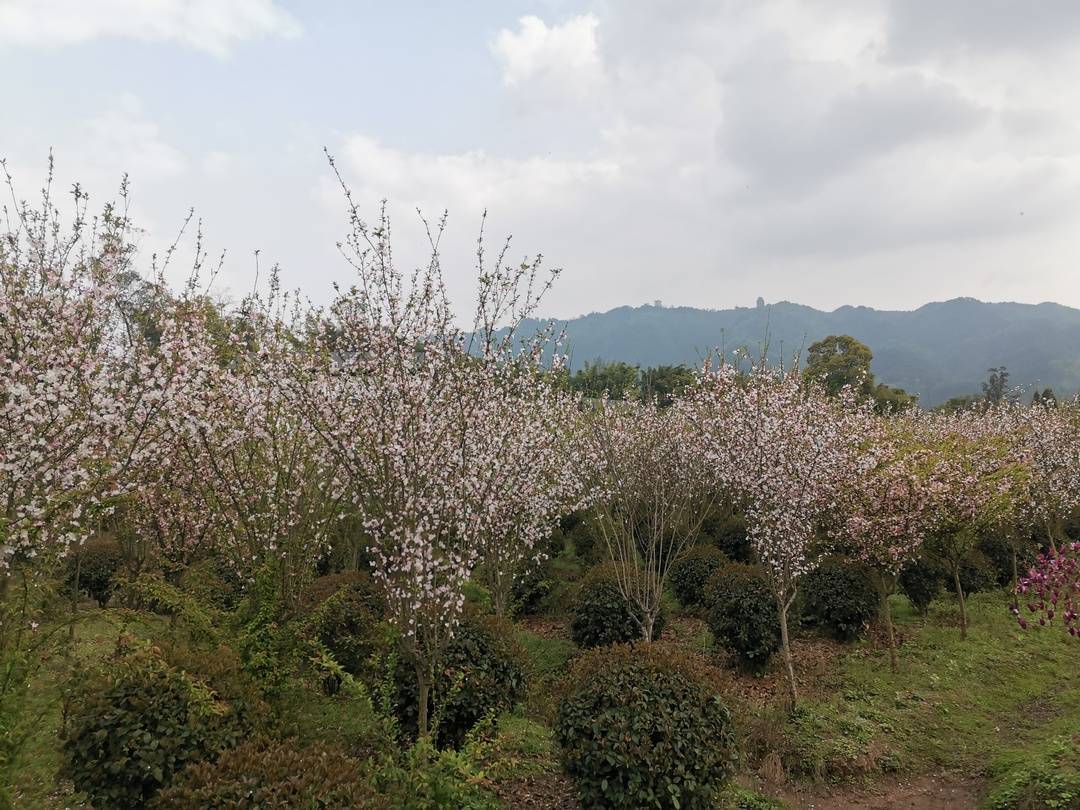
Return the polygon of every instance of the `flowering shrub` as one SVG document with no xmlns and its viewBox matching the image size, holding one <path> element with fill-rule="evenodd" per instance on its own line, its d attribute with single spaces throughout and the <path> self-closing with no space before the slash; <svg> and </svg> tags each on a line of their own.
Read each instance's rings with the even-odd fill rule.
<svg viewBox="0 0 1080 810">
<path fill-rule="evenodd" d="M 1037 617 L 1037 624 L 1043 626 L 1051 624 L 1058 616 L 1064 629 L 1073 637 L 1080 637 L 1080 622 L 1077 615 L 1080 610 L 1080 542 L 1075 542 L 1062 547 L 1056 554 L 1052 551 L 1040 556 L 1036 564 L 1018 584 L 1016 590 L 1017 598 L 1025 601 L 1028 611 Z M 1014 608 L 1020 626 L 1026 629 L 1030 623 L 1020 615 L 1019 608 Z"/>
</svg>

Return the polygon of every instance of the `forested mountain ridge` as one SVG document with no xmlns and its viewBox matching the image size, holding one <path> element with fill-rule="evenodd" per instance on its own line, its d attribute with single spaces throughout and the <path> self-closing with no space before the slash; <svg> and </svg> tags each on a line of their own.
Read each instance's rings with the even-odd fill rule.
<svg viewBox="0 0 1080 810">
<path fill-rule="evenodd" d="M 1007 366 L 1013 385 L 1048 387 L 1063 395 L 1080 390 L 1080 310 L 1057 304 L 985 303 L 972 298 L 959 298 L 927 304 L 913 311 L 876 310 L 868 307 L 844 306 L 829 312 L 789 302 L 720 310 L 650 305 L 618 308 L 602 313 L 591 313 L 564 322 L 572 371 L 594 361 L 621 361 L 646 367 L 681 363 L 696 364 L 713 349 L 723 347 L 728 353 L 745 346 L 756 356 L 768 339 L 770 359 L 786 358 L 831 334 L 849 334 L 873 349 L 873 370 L 879 380 L 919 394 L 923 406 L 934 406 L 951 397 L 978 392 L 990 367 Z"/>
</svg>

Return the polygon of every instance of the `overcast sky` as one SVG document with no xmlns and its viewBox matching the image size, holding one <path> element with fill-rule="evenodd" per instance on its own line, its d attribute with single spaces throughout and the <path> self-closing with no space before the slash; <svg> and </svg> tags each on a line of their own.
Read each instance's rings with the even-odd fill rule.
<svg viewBox="0 0 1080 810">
<path fill-rule="evenodd" d="M 443 260 L 453 295 L 465 295 L 482 209 L 491 239 L 512 234 L 515 257 L 538 252 L 565 271 L 545 310 L 558 317 L 653 301 L 717 308 L 787 299 L 827 309 L 850 303 L 902 310 L 954 296 L 1080 305 L 1080 4 L 1074 0 L 670 0 L 379 2 L 256 0 L 0 0 L 0 149 L 24 197 L 39 188 L 51 146 L 63 185 L 79 180 L 104 202 L 128 172 L 144 254 L 167 245 L 190 206 L 203 218 L 209 246 L 230 254 L 219 286 L 237 296 L 251 286 L 254 250 L 282 265 L 285 281 L 324 302 L 331 282 L 350 278 L 333 245 L 344 233 L 346 213 L 321 149 L 333 152 L 363 209 L 376 216 L 380 199 L 388 198 L 403 262 L 418 262 L 421 235 L 414 210 L 451 213 Z"/>
</svg>

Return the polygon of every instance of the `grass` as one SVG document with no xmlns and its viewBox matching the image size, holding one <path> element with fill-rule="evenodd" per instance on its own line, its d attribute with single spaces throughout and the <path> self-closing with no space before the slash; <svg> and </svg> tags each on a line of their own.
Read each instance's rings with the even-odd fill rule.
<svg viewBox="0 0 1080 810">
<path fill-rule="evenodd" d="M 64 693 L 71 679 L 94 669 L 113 647 L 119 635 L 130 634 L 148 638 L 164 623 L 155 617 L 127 612 L 92 608 L 79 612 L 75 626 L 74 644 L 50 655 L 30 684 L 20 723 L 25 740 L 12 763 L 10 793 L 16 807 L 31 810 L 58 808 L 80 808 L 85 806 L 79 799 L 71 794 L 70 787 L 58 783 L 57 778 L 63 759 L 60 746 Z"/>
<path fill-rule="evenodd" d="M 927 623 L 898 598 L 893 613 L 904 642 L 900 650 L 899 672 L 891 673 L 885 652 L 863 642 L 840 657 L 829 682 L 815 684 L 813 695 L 803 700 L 797 713 L 777 730 L 773 739 L 788 773 L 834 780 L 894 771 L 912 775 L 941 769 L 991 776 L 988 764 L 998 758 L 1021 757 L 1054 739 L 1080 732 L 1080 684 L 1075 680 L 1077 645 L 1057 629 L 1022 632 L 1009 614 L 1007 595 L 1000 593 L 976 594 L 969 601 L 970 626 L 967 640 L 961 642 L 954 603 L 947 599 L 934 603 Z M 764 723 L 775 722 L 775 717 L 759 716 Z"/>
</svg>

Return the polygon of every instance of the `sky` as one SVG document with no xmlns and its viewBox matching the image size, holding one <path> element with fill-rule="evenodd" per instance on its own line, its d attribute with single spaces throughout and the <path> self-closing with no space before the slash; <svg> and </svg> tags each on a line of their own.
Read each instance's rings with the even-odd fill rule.
<svg viewBox="0 0 1080 810">
<path fill-rule="evenodd" d="M 215 289 L 236 299 L 253 286 L 256 265 L 280 264 L 283 281 L 321 304 L 352 272 L 334 246 L 347 234 L 347 207 L 323 149 L 333 155 L 364 216 L 374 221 L 386 199 L 402 270 L 423 263 L 428 245 L 417 208 L 431 221 L 449 212 L 441 259 L 451 296 L 465 310 L 476 271 L 475 249 L 484 210 L 488 256 L 510 235 L 513 261 L 539 253 L 563 274 L 543 303 L 543 314 L 560 318 L 651 302 L 712 308 L 753 305 L 758 296 L 830 309 L 850 303 L 899 310 L 958 296 L 1080 306 L 1080 3 L 1067 0 L 680 0 L 337 2 L 277 0 L 0 0 L 0 150 L 21 198 L 38 194 L 52 149 L 58 187 L 80 182 L 99 205 L 112 198 L 127 173 L 142 262 L 171 243 L 190 208 L 202 222 L 206 246 L 226 258 Z"/>
</svg>

